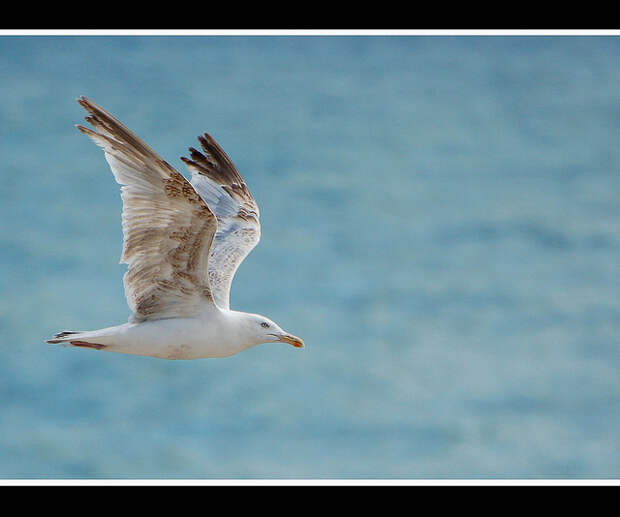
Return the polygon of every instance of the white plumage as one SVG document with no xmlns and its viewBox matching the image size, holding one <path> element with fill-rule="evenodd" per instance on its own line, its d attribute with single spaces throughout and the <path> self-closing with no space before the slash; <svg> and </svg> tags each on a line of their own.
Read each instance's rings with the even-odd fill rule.
<svg viewBox="0 0 620 517">
<path fill-rule="evenodd" d="M 190 147 L 190 158 L 182 158 L 193 177 L 189 182 L 119 121 L 87 98 L 81 97 L 78 101 L 88 112 L 87 120 L 94 129 L 76 126 L 101 148 L 117 182 L 121 184 L 123 241 L 122 262 L 129 265 L 124 280 L 126 299 L 133 313 L 128 323 L 95 331 L 65 331 L 57 334 L 47 343 L 61 343 L 116 352 L 175 359 L 229 356 L 260 343 L 282 341 L 303 348 L 303 340 L 284 331 L 275 323 L 264 316 L 230 310 L 230 288 L 236 270 L 260 239 L 259 209 L 245 182 L 227 155 L 209 134 L 198 136 L 202 152 Z"/>
</svg>

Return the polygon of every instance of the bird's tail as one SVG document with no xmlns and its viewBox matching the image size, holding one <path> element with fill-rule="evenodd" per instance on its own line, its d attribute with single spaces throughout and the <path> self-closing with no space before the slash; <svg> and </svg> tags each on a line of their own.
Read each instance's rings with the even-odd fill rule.
<svg viewBox="0 0 620 517">
<path fill-rule="evenodd" d="M 54 338 L 46 340 L 47 343 L 54 344 L 61 344 L 65 346 L 76 346 L 100 349 L 105 347 L 105 345 L 95 342 L 96 338 L 102 336 L 101 331 L 63 331 L 54 335 Z"/>
<path fill-rule="evenodd" d="M 82 331 L 63 331 L 54 335 L 52 339 L 45 340 L 47 343 L 54 344 L 66 343 L 72 340 L 77 340 L 79 335 L 85 333 Z"/>
</svg>

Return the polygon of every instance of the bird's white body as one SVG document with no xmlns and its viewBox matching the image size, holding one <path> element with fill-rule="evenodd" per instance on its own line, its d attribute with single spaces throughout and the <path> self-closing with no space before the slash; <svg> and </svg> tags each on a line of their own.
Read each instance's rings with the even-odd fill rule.
<svg viewBox="0 0 620 517">
<path fill-rule="evenodd" d="M 259 241 L 261 232 L 258 206 L 243 179 L 228 156 L 208 133 L 198 137 L 203 153 L 190 147 L 191 158 L 182 158 L 192 175 L 192 182 L 188 181 L 118 120 L 88 99 L 81 97 L 78 101 L 89 114 L 86 119 L 95 129 L 76 126 L 104 150 L 105 157 L 116 180 L 120 184 L 123 203 L 122 223 L 124 239 L 121 261 L 129 266 L 124 278 L 126 299 L 133 313 L 128 323 L 92 331 L 62 331 L 46 342 L 169 359 L 189 359 L 230 356 L 260 343 L 281 341 L 299 348 L 304 347 L 302 339 L 287 333 L 272 321 L 261 315 L 229 310 L 230 286 L 237 268 Z"/>
<path fill-rule="evenodd" d="M 264 341 L 258 339 L 252 340 L 252 334 L 247 332 L 244 323 L 247 313 L 225 310 L 205 304 L 200 314 L 189 318 L 173 318 L 135 323 L 129 322 L 121 325 L 73 335 L 72 340 L 83 341 L 102 346 L 101 350 L 136 355 L 143 355 L 167 359 L 192 359 L 214 357 L 226 357 L 240 352 Z"/>
</svg>

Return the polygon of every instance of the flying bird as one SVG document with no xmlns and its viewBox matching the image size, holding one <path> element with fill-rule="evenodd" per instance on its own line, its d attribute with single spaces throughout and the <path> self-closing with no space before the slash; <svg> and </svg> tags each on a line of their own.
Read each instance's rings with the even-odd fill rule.
<svg viewBox="0 0 620 517">
<path fill-rule="evenodd" d="M 132 314 L 126 324 L 90 331 L 64 331 L 55 335 L 48 343 L 169 359 L 189 359 L 230 356 L 260 343 L 283 342 L 299 348 L 304 348 L 303 340 L 289 333 L 265 316 L 231 310 L 229 304 L 230 287 L 236 270 L 260 239 L 259 209 L 244 180 L 228 156 L 208 133 L 198 137 L 201 149 L 189 148 L 190 156 L 181 158 L 191 174 L 191 183 L 119 121 L 89 99 L 81 96 L 77 101 L 89 114 L 84 118 L 93 128 L 75 125 L 102 149 L 116 181 L 121 185 L 123 244 L 121 262 L 129 265 L 123 279 L 126 298 Z"/>
</svg>

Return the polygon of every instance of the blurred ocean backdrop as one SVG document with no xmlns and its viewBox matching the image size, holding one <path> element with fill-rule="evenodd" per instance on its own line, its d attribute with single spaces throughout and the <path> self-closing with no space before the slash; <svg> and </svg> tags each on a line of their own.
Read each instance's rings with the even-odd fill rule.
<svg viewBox="0 0 620 517">
<path fill-rule="evenodd" d="M 204 479 L 403 478 L 616 478 L 620 476 L 620 43 L 618 37 L 335 36 L 35 37 L 0 36 L 0 242 L 0 478 Z M 205 130 L 218 140 L 244 176 L 261 208 L 263 239 L 239 269 L 232 290 L 232 308 L 265 314 L 305 340 L 306 350 L 268 343 L 227 359 L 169 361 L 48 345 L 43 341 L 58 330 L 99 328 L 125 322 L 129 314 L 122 287 L 120 194 L 101 151 L 73 127 L 85 115 L 75 98 L 88 96 L 121 120 L 187 177 L 181 157 Z"/>
</svg>

